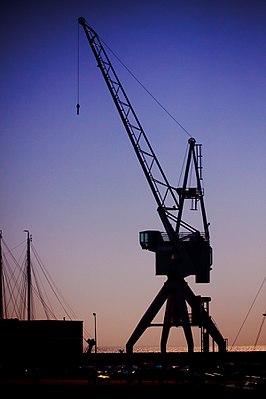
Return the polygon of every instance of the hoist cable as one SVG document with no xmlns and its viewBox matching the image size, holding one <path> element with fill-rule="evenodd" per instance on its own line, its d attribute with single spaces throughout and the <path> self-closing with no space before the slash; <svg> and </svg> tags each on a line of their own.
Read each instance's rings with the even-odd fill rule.
<svg viewBox="0 0 266 399">
<path fill-rule="evenodd" d="M 78 37 L 77 42 L 78 40 L 77 47 L 77 102 L 76 107 L 77 111 L 77 115 L 79 115 L 79 111 L 80 107 L 79 100 L 80 83 L 79 79 L 80 73 L 80 46 L 79 41 L 80 43 L 79 37 L 79 33 L 80 29 L 78 24 Z"/>
</svg>

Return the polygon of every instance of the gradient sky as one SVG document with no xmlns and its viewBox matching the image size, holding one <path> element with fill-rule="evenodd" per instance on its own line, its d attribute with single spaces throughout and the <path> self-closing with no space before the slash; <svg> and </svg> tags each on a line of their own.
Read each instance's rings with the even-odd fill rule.
<svg viewBox="0 0 266 399">
<path fill-rule="evenodd" d="M 202 146 L 205 202 L 210 228 L 213 262 L 210 284 L 195 284 L 193 276 L 186 278 L 194 294 L 211 296 L 210 313 L 224 337 L 228 339 L 228 345 L 254 345 L 266 307 L 265 265 L 266 214 L 265 210 L 266 188 L 266 1 L 244 1 L 144 1 L 98 0 L 94 2 L 82 0 L 68 1 L 8 1 L 2 2 L 0 15 L 1 45 L 1 166 L 0 175 L 1 187 L 0 228 L 10 249 L 26 239 L 23 229 L 29 229 L 36 249 L 46 267 L 89 335 L 93 336 L 93 312 L 97 313 L 98 346 L 124 346 L 137 324 L 165 281 L 166 276 L 155 276 L 154 254 L 141 249 L 138 242 L 139 231 L 147 229 L 162 229 L 155 202 L 85 36 L 77 21 L 81 15 L 161 104 Z M 188 136 L 113 57 L 114 65 L 146 133 L 170 182 L 177 186 L 187 145 Z M 159 345 L 161 329 L 151 328 L 144 333 L 137 345 Z M 184 342 L 182 330 L 172 329 L 168 344 L 178 346 Z M 79 35 L 79 91 L 80 115 L 75 114 L 78 95 L 78 31 Z M 258 345 L 266 345 L 266 331 L 264 327 Z M 195 328 L 194 337 L 198 340 L 199 330 Z"/>
</svg>

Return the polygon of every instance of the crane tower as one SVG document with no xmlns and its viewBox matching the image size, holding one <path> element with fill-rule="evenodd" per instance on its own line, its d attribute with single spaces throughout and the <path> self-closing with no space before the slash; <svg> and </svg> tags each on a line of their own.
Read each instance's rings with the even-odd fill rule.
<svg viewBox="0 0 266 399">
<path fill-rule="evenodd" d="M 210 297 L 204 297 L 194 294 L 185 279 L 185 278 L 194 274 L 196 283 L 209 283 L 212 263 L 212 249 L 210 245 L 209 224 L 207 219 L 204 201 L 204 191 L 202 185 L 202 158 L 201 147 L 192 136 L 188 141 L 188 149 L 185 170 L 182 185 L 176 188 L 170 184 L 158 160 L 122 85 L 112 65 L 100 38 L 94 29 L 88 24 L 84 18 L 80 17 L 77 22 L 82 26 L 103 77 L 113 100 L 153 195 L 157 206 L 157 211 L 165 231 L 147 230 L 139 232 L 139 241 L 142 248 L 155 253 L 155 264 L 156 275 L 165 275 L 167 278 L 163 286 L 142 317 L 126 344 L 127 353 L 132 353 L 135 344 L 149 326 L 158 325 L 162 327 L 160 347 L 162 353 L 166 353 L 167 341 L 171 327 L 182 327 L 187 343 L 188 352 L 194 352 L 194 342 L 191 327 L 196 326 L 200 328 L 201 334 L 201 351 L 208 352 L 210 347 L 210 336 L 220 352 L 226 352 L 226 342 L 209 314 L 209 307 Z M 184 221 L 183 216 L 186 200 L 191 201 L 191 209 L 195 211 L 200 210 L 201 214 L 202 226 L 201 230 Z M 164 321 L 160 325 L 152 322 L 165 303 Z M 193 186 L 190 181 L 191 174 L 194 174 Z"/>
</svg>

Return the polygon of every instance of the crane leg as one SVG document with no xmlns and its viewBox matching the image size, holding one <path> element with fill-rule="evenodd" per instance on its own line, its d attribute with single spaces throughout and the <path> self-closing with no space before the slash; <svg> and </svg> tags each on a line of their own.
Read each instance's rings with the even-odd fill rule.
<svg viewBox="0 0 266 399">
<path fill-rule="evenodd" d="M 186 297 L 184 287 L 184 282 L 182 281 L 176 281 L 175 284 L 175 302 L 176 300 L 175 307 L 180 310 L 179 311 L 181 322 L 181 324 L 183 328 L 185 336 L 187 342 L 188 352 L 193 352 L 194 350 L 194 344 L 192 332 L 186 302 Z"/>
<path fill-rule="evenodd" d="M 149 327 L 151 322 L 159 311 L 162 306 L 167 299 L 169 293 L 168 289 L 168 282 L 167 280 L 151 304 L 139 322 L 137 326 L 128 341 L 126 345 L 126 349 L 127 353 L 132 353 L 133 351 L 133 347 L 137 341 L 148 327 Z"/>
<path fill-rule="evenodd" d="M 185 293 L 183 281 L 170 280 L 168 279 L 165 283 L 139 322 L 128 341 L 126 345 L 126 349 L 127 353 L 132 353 L 134 345 L 144 332 L 150 325 L 155 316 L 159 311 L 166 300 L 167 300 L 166 310 L 164 320 L 161 339 L 161 352 L 166 354 L 166 346 L 171 325 L 182 325 L 187 343 L 189 353 L 194 351 L 194 344 L 186 302 Z"/>
<path fill-rule="evenodd" d="M 174 297 L 173 293 L 170 293 L 167 300 L 163 325 L 161 339 L 161 346 L 160 344 L 161 349 L 161 353 L 166 353 L 166 348 L 170 329 L 173 324 L 174 317 L 175 313 L 174 308 Z"/>
</svg>

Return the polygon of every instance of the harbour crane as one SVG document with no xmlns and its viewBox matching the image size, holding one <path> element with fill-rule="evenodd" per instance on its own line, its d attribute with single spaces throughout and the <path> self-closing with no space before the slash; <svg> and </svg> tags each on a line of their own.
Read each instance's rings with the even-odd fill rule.
<svg viewBox="0 0 266 399">
<path fill-rule="evenodd" d="M 209 283 L 212 263 L 212 249 L 210 245 L 209 224 L 207 219 L 204 201 L 204 191 L 201 183 L 202 179 L 202 160 L 201 145 L 196 143 L 195 139 L 190 137 L 188 141 L 188 150 L 183 181 L 181 187 L 176 187 L 170 184 L 165 174 L 142 126 L 109 58 L 101 39 L 94 29 L 89 25 L 83 17 L 79 17 L 78 22 L 83 28 L 90 46 L 115 105 L 156 202 L 158 213 L 165 231 L 147 230 L 139 232 L 139 241 L 142 248 L 155 253 L 156 275 L 163 275 L 167 276 L 165 283 L 142 317 L 126 344 L 126 353 L 132 353 L 136 343 L 148 327 L 158 325 L 162 327 L 160 347 L 162 353 L 166 353 L 170 327 L 182 327 L 186 339 L 188 352 L 194 352 L 194 342 L 191 326 L 198 326 L 201 330 L 201 351 L 208 352 L 210 347 L 210 336 L 220 352 L 227 351 L 225 340 L 209 314 L 209 307 L 210 297 L 196 296 L 189 286 L 185 278 L 194 274 L 196 283 Z M 183 220 L 185 205 L 186 200 L 191 200 L 191 209 L 196 210 L 200 207 L 202 222 L 202 231 Z M 152 323 L 155 317 L 165 303 L 166 304 L 163 324 Z M 190 175 L 194 174 L 193 187 L 190 182 Z M 76 109 L 79 113 L 79 103 Z M 188 307 L 192 310 L 189 314 Z"/>
</svg>

